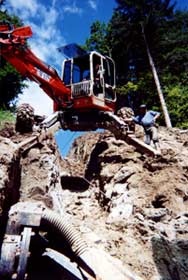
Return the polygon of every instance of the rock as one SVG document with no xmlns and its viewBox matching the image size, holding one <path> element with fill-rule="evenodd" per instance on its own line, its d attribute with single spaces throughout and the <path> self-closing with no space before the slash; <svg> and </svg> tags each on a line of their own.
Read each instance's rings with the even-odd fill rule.
<svg viewBox="0 0 188 280">
<path fill-rule="evenodd" d="M 139 185 L 141 180 L 141 176 L 138 174 L 134 174 L 128 178 L 127 181 L 129 188 L 138 188 Z"/>
<path fill-rule="evenodd" d="M 126 204 L 122 205 L 122 204 L 116 207 L 111 209 L 111 212 L 108 217 L 107 222 L 107 223 L 111 223 L 118 222 L 124 220 L 126 220 L 132 215 L 133 211 L 133 205 L 131 204 Z"/>
<path fill-rule="evenodd" d="M 134 217 L 140 221 L 144 222 L 142 221 L 144 221 L 144 216 L 140 213 L 136 213 Z"/>
<path fill-rule="evenodd" d="M 125 205 L 127 203 L 131 203 L 130 198 L 129 200 L 128 194 L 126 191 L 125 193 L 121 195 L 116 198 L 115 199 L 112 195 L 112 201 L 110 206 L 111 208 L 115 207 L 119 205 Z"/>
<path fill-rule="evenodd" d="M 16 120 L 16 124 L 15 128 L 17 132 L 24 133 L 32 132 L 33 131 L 34 119 L 34 111 L 33 107 L 26 103 L 25 103 L 18 106 L 17 111 Z"/>
<path fill-rule="evenodd" d="M 128 178 L 132 176 L 135 172 L 131 167 L 125 167 L 127 166 L 123 167 L 115 174 L 114 178 L 113 178 L 115 183 L 125 182 Z"/>
<path fill-rule="evenodd" d="M 125 193 L 125 192 L 127 189 L 127 184 L 125 183 L 123 184 L 119 183 L 115 183 L 113 187 L 113 190 L 112 195 L 117 194 L 117 195 L 121 195 L 121 194 Z"/>
<path fill-rule="evenodd" d="M 109 165 L 104 165 L 106 166 L 102 167 L 102 169 L 100 173 L 100 177 L 103 182 L 105 182 L 103 181 L 109 182 L 111 178 L 113 178 L 116 173 L 117 173 L 119 169 L 119 165 L 113 164 L 107 164 Z"/>
<path fill-rule="evenodd" d="M 20 178 L 20 173 L 21 169 L 19 157 L 16 147 L 18 146 L 11 141 L 11 140 L 6 138 L 0 137 L 0 226 L 2 222 L 1 218 L 5 215 L 5 217 L 10 206 L 16 202 L 19 196 Z"/>
<path fill-rule="evenodd" d="M 114 185 L 113 183 L 107 183 L 109 184 L 105 184 L 104 188 L 105 198 L 111 199 L 112 197 L 112 196 Z"/>
<path fill-rule="evenodd" d="M 182 215 L 178 217 L 177 218 L 174 224 L 174 227 L 177 233 L 182 234 L 187 234 L 188 232 L 188 217 L 183 215 Z"/>
<path fill-rule="evenodd" d="M 148 217 L 147 218 L 152 220 L 156 222 L 160 221 L 161 219 L 167 215 L 169 211 L 167 210 L 169 209 L 163 208 L 145 208 L 143 212 L 144 216 Z"/>
</svg>

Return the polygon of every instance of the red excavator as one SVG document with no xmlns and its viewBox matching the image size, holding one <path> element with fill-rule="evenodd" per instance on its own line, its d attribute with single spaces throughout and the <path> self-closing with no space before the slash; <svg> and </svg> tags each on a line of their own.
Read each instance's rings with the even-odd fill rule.
<svg viewBox="0 0 188 280">
<path fill-rule="evenodd" d="M 74 113 L 78 114 L 78 122 L 81 115 L 85 118 L 83 125 L 79 124 L 83 130 L 84 128 L 84 123 L 89 121 L 88 116 L 96 115 L 97 112 L 102 111 L 113 112 L 116 99 L 114 90 L 115 88 L 115 68 L 113 60 L 96 52 L 86 53 L 80 57 L 76 56 L 70 59 L 65 60 L 63 64 L 62 75 L 62 80 L 58 75 L 55 69 L 50 66 L 45 64 L 33 54 L 26 44 L 26 39 L 32 36 L 32 31 L 30 27 L 13 28 L 13 26 L 9 24 L 2 24 L 0 27 L 0 31 L 1 55 L 15 67 L 23 76 L 27 77 L 31 80 L 37 82 L 40 86 L 54 102 L 54 111 L 70 112 L 69 117 L 71 117 Z M 76 48 L 73 44 L 72 46 L 78 52 Z"/>
<path fill-rule="evenodd" d="M 115 89 L 115 66 L 114 62 L 110 57 L 102 55 L 95 51 L 88 53 L 84 51 L 74 44 L 58 49 L 67 53 L 73 53 L 72 58 L 68 58 L 63 62 L 62 73 L 62 78 L 60 78 L 55 69 L 41 61 L 30 49 L 25 41 L 32 36 L 32 29 L 28 26 L 17 28 L 5 21 L 0 23 L 0 52 L 3 57 L 17 69 L 22 75 L 39 84 L 39 85 L 54 102 L 54 114 L 43 121 L 42 125 L 47 128 L 59 121 L 63 129 L 69 129 L 73 131 L 94 130 L 98 128 L 104 128 L 113 132 L 115 136 L 133 145 L 143 153 L 147 153 L 153 156 L 158 154 L 158 151 L 147 145 L 135 137 L 134 132 L 130 130 L 130 125 L 114 114 L 116 98 Z"/>
</svg>

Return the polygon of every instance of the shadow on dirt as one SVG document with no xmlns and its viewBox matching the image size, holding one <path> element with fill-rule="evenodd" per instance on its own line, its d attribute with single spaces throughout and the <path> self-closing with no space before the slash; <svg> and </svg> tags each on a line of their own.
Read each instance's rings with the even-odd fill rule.
<svg viewBox="0 0 188 280">
<path fill-rule="evenodd" d="M 173 241 L 175 242 L 171 242 L 164 237 L 159 235 L 153 237 L 152 240 L 153 257 L 158 271 L 160 275 L 160 280 L 187 280 L 188 278 L 188 260 L 187 256 L 188 248 L 188 240 L 183 240 L 179 239 Z"/>
<path fill-rule="evenodd" d="M 76 176 L 61 176 L 61 185 L 63 189 L 67 189 L 74 192 L 76 191 L 79 192 L 79 191 L 82 192 L 88 189 L 89 187 L 89 182 L 82 177 Z"/>
</svg>

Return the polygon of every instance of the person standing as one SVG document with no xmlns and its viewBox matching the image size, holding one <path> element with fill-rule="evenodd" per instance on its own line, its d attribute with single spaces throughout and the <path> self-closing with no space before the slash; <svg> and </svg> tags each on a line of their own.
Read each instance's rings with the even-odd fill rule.
<svg viewBox="0 0 188 280">
<path fill-rule="evenodd" d="M 139 108 L 139 115 L 133 117 L 133 121 L 137 124 L 141 125 L 144 129 L 145 134 L 145 138 L 144 142 L 149 145 L 151 144 L 151 141 L 153 141 L 153 143 L 156 149 L 160 149 L 159 144 L 158 132 L 156 124 L 156 120 L 159 118 L 160 114 L 159 112 L 150 110 L 150 111 L 147 110 L 147 106 L 144 104 L 142 104 Z"/>
</svg>

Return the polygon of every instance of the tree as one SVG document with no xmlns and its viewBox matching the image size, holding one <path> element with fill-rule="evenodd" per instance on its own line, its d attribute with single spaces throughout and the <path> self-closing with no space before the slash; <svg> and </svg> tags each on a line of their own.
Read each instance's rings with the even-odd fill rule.
<svg viewBox="0 0 188 280">
<path fill-rule="evenodd" d="M 166 26 L 160 33 L 164 35 L 161 38 L 161 48 L 160 57 L 163 69 L 162 78 L 163 87 L 166 94 L 166 98 L 173 125 L 183 128 L 188 128 L 188 108 L 187 104 L 188 92 L 188 86 L 187 82 L 188 78 L 188 11 L 176 11 L 173 18 L 170 22 L 166 22 Z"/>
<path fill-rule="evenodd" d="M 167 102 L 169 111 L 173 125 L 184 128 L 188 126 L 188 115 L 187 96 L 188 88 L 187 84 L 188 76 L 188 11 L 173 11 L 174 5 L 169 6 L 169 1 L 150 1 L 155 6 L 150 14 L 148 12 L 151 7 L 148 3 L 146 15 L 148 14 L 147 21 L 140 21 L 140 13 L 137 21 L 130 20 L 130 16 L 136 9 L 123 11 L 116 9 L 105 31 L 105 36 L 92 36 L 92 45 L 94 49 L 97 49 L 99 38 L 101 47 L 105 43 L 116 63 L 117 77 L 117 82 L 118 108 L 124 106 L 130 106 L 135 110 L 141 102 L 147 103 L 149 107 L 159 111 L 160 102 L 156 92 L 156 88 L 148 59 L 148 54 L 145 47 L 148 46 L 151 58 L 151 62 L 155 61 L 154 67 L 157 71 L 156 74 L 160 76 L 160 82 L 162 86 L 164 95 Z M 161 6 L 155 7 L 156 3 L 160 4 L 162 2 Z M 132 1 L 120 1 L 124 3 L 132 2 Z M 166 13 L 166 6 L 168 12 Z M 146 3 L 147 1 L 141 1 Z"/>
<path fill-rule="evenodd" d="M 118 6 L 116 10 L 116 16 L 118 13 L 118 21 L 117 23 L 117 18 L 111 21 L 111 27 L 114 33 L 119 32 L 122 36 L 120 37 L 124 38 L 124 46 L 126 41 L 129 44 L 125 47 L 129 49 L 129 54 L 134 58 L 135 53 L 139 52 L 138 44 L 139 42 L 141 46 L 145 45 L 145 51 L 147 54 L 152 72 L 163 111 L 167 127 L 171 127 L 171 123 L 165 102 L 161 87 L 159 80 L 158 73 L 154 61 L 151 50 L 156 48 L 155 44 L 159 42 L 159 32 L 161 24 L 166 21 L 173 16 L 174 4 L 170 5 L 170 0 L 158 0 L 154 1 L 150 0 L 137 0 L 133 1 L 129 0 L 116 0 Z M 122 27 L 119 30 L 116 25 L 118 24 Z M 122 31 L 126 31 L 123 35 Z M 121 26 L 127 26 L 124 28 Z M 130 51 L 131 47 L 133 51 Z"/>
<path fill-rule="evenodd" d="M 172 79 L 177 82 L 177 77 L 179 82 L 184 82 L 184 80 L 187 80 L 188 64 L 188 11 L 176 11 L 172 20 L 166 23 L 165 28 L 160 32 L 164 35 L 161 36 L 161 56 L 163 60 L 164 73 L 171 73 L 170 85 L 172 83 Z"/>
<path fill-rule="evenodd" d="M 107 45 L 107 40 L 108 26 L 104 23 L 99 23 L 101 22 L 97 20 L 91 25 L 90 30 L 90 37 L 86 39 L 86 42 L 84 46 L 83 45 L 84 49 L 91 51 L 95 50 L 100 52 L 100 53 L 109 55 L 110 54 L 110 50 L 108 44 Z"/>
<path fill-rule="evenodd" d="M 16 99 L 16 98 L 22 91 L 25 86 L 24 83 L 24 78 L 16 71 L 14 67 L 9 64 L 1 55 L 0 58 L 0 93 L 1 91 L 0 98 L 0 108 L 6 109 L 10 109 L 11 102 L 15 103 Z M 5 11 L 0 10 L 0 21 L 4 21 L 5 20 L 10 22 L 16 25 L 16 26 L 20 26 L 22 25 L 21 21 L 18 17 L 14 16 L 11 16 Z M 0 1 L 0 6 L 1 8 L 4 2 L 4 1 Z"/>
<path fill-rule="evenodd" d="M 145 44 L 150 66 L 151 66 L 152 73 L 154 78 L 157 90 L 160 101 L 164 116 L 166 124 L 166 126 L 170 128 L 172 126 L 168 111 L 164 97 L 162 89 L 158 75 L 151 52 L 146 37 L 144 25 L 145 24 L 141 23 L 142 32 Z"/>
</svg>

